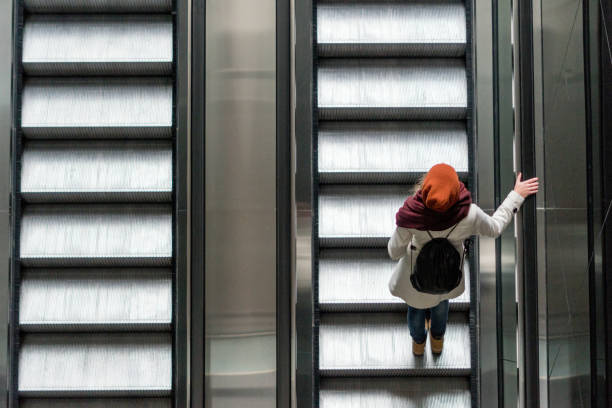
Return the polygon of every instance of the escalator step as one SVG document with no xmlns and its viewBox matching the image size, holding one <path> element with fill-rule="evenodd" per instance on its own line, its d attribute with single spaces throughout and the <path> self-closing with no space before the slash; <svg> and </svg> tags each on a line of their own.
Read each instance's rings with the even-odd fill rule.
<svg viewBox="0 0 612 408">
<path fill-rule="evenodd" d="M 172 385 L 172 338 L 170 334 L 133 333 L 117 334 L 57 334 L 26 334 L 21 344 L 19 359 L 19 377 L 18 389 L 20 395 L 29 397 L 106 396 L 164 396 L 170 394 Z"/>
<path fill-rule="evenodd" d="M 434 165 L 440 162 L 448 163 L 456 169 L 462 178 L 466 178 L 468 167 L 468 149 L 465 122 L 323 122 L 319 123 L 318 144 L 318 168 L 320 181 L 324 183 L 405 183 L 414 182 Z"/>
<path fill-rule="evenodd" d="M 464 59 L 323 59 L 319 62 L 317 95 L 320 120 L 398 120 L 407 119 L 438 120 L 465 119 L 467 110 L 467 79 Z"/>
<path fill-rule="evenodd" d="M 320 400 L 320 408 L 451 408 L 471 408 L 470 384 L 468 378 L 325 378 L 321 380 Z"/>
<path fill-rule="evenodd" d="M 170 201 L 172 194 L 172 143 L 163 141 L 34 141 L 26 143 L 22 156 L 21 183 L 21 195 L 27 202 L 78 201 Z"/>
<path fill-rule="evenodd" d="M 172 400 L 169 398 L 137 398 L 106 398 L 94 399 L 72 398 L 20 398 L 20 408 L 106 408 L 110 407 L 115 408 L 172 408 Z"/>
<path fill-rule="evenodd" d="M 395 213 L 402 205 L 405 199 L 410 195 L 412 190 L 412 186 L 383 186 L 371 185 L 367 186 L 352 185 L 348 186 L 321 186 L 319 197 L 319 238 L 322 246 L 354 247 L 386 247 L 388 240 L 395 228 Z"/>
<path fill-rule="evenodd" d="M 470 368 L 470 344 L 468 320 L 466 314 L 461 312 L 454 312 L 449 314 L 444 351 L 440 356 L 434 356 L 427 345 L 425 356 L 415 357 L 412 353 L 412 342 L 404 313 L 331 313 L 322 314 L 319 332 L 319 367 L 321 376 L 470 376 Z"/>
<path fill-rule="evenodd" d="M 76 12 L 80 13 L 119 12 L 123 13 L 132 12 L 168 12 L 172 11 L 172 0 L 24 0 L 24 6 L 29 12 L 38 13 L 65 13 Z"/>
<path fill-rule="evenodd" d="M 358 249 L 328 249 L 320 251 L 319 262 L 319 307 L 321 311 L 330 312 L 364 312 L 405 311 L 407 307 L 404 301 L 390 294 L 388 287 L 388 282 L 396 262 L 390 259 L 385 250 Z M 465 291 L 461 296 L 450 301 L 450 309 L 454 311 L 465 311 L 469 309 L 469 273 L 466 273 Z"/>
<path fill-rule="evenodd" d="M 19 317 L 21 331 L 94 331 L 107 330 L 111 331 L 124 330 L 169 330 L 172 317 L 172 274 L 170 269 L 65 269 L 27 270 L 23 271 L 20 289 Z"/>
<path fill-rule="evenodd" d="M 159 205 L 91 205 L 87 206 L 75 205 L 34 205 L 25 207 L 21 221 L 20 240 L 20 260 L 24 266 L 163 266 L 170 265 L 172 257 L 172 217 L 171 206 Z"/>
<path fill-rule="evenodd" d="M 404 56 L 457 57 L 465 54 L 466 36 L 466 15 L 464 3 L 459 0 L 391 2 L 381 2 L 373 0 L 343 1 L 325 1 L 317 2 L 317 37 L 319 56 L 376 57 Z"/>
<path fill-rule="evenodd" d="M 173 60 L 173 32 L 172 17 L 168 15 L 133 15 L 129 16 L 113 15 L 34 15 L 26 18 L 23 36 L 23 68 L 29 75 L 120 75 L 159 75 L 171 73 Z"/>
<path fill-rule="evenodd" d="M 170 79 L 160 78 L 33 78 L 25 81 L 22 100 L 22 129 L 25 136 L 32 137 L 59 137 L 64 138 L 103 137 L 114 138 L 137 137 L 157 138 L 171 136 L 173 117 L 172 85 Z"/>
</svg>

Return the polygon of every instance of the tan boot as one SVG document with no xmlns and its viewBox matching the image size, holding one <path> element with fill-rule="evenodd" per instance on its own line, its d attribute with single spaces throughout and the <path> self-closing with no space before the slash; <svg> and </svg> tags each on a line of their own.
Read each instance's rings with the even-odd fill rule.
<svg viewBox="0 0 612 408">
<path fill-rule="evenodd" d="M 412 343 L 412 347 L 413 353 L 415 356 L 421 356 L 424 354 L 426 342 L 425 340 L 423 343 L 416 343 L 413 339 Z"/>
<path fill-rule="evenodd" d="M 431 334 L 431 331 L 430 334 L 430 346 L 433 354 L 439 354 L 443 351 L 444 337 L 442 337 L 439 339 L 434 338 Z"/>
<path fill-rule="evenodd" d="M 430 331 L 431 325 L 431 321 L 430 319 L 426 319 L 425 322 L 425 329 L 428 333 Z"/>
</svg>

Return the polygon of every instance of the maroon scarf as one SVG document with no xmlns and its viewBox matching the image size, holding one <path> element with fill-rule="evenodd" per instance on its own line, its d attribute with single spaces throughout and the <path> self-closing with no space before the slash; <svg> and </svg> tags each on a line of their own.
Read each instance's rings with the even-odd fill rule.
<svg viewBox="0 0 612 408">
<path fill-rule="evenodd" d="M 422 191 L 420 190 L 414 195 L 407 198 L 403 205 L 398 211 L 396 215 L 396 223 L 398 227 L 410 228 L 420 230 L 440 231 L 445 230 L 456 224 L 467 216 L 472 202 L 471 195 L 463 183 L 461 184 L 458 202 L 445 212 L 438 212 L 430 209 L 425 206 L 422 198 Z"/>
</svg>

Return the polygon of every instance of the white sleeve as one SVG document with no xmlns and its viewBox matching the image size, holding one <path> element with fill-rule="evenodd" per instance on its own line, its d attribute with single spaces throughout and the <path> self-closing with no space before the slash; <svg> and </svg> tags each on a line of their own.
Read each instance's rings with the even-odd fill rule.
<svg viewBox="0 0 612 408">
<path fill-rule="evenodd" d="M 511 222 L 515 213 L 519 210 L 525 199 L 515 191 L 511 191 L 492 216 L 487 215 L 483 210 L 476 206 L 477 209 L 475 231 L 477 234 L 489 237 L 497 238 Z"/>
<path fill-rule="evenodd" d="M 396 228 L 388 243 L 387 247 L 389 255 L 392 260 L 398 260 L 407 253 L 407 247 L 410 243 L 412 239 L 413 234 L 407 229 L 402 227 L 396 227 Z"/>
</svg>

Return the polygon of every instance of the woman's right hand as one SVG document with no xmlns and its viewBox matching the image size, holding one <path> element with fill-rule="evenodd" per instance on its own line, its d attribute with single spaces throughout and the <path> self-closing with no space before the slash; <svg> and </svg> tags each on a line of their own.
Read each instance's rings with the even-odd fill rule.
<svg viewBox="0 0 612 408">
<path fill-rule="evenodd" d="M 537 176 L 528 180 L 522 181 L 522 173 L 519 173 L 516 180 L 514 191 L 520 194 L 524 199 L 530 195 L 534 194 L 538 192 L 539 184 Z"/>
</svg>

